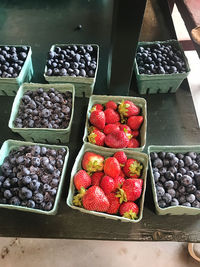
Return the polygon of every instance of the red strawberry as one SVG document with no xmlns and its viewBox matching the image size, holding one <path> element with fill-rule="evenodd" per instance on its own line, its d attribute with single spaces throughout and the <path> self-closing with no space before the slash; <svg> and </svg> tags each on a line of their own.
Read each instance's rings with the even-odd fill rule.
<svg viewBox="0 0 200 267">
<path fill-rule="evenodd" d="M 91 133 L 95 130 L 100 130 L 98 128 L 94 126 L 90 126 L 89 128 L 88 126 L 88 133 L 90 134 Z"/>
<path fill-rule="evenodd" d="M 104 134 L 108 135 L 110 133 L 114 131 L 119 130 L 119 126 L 115 124 L 107 124 L 104 128 Z"/>
<path fill-rule="evenodd" d="M 116 122 L 115 125 L 120 126 L 121 126 L 121 122 Z"/>
<path fill-rule="evenodd" d="M 122 101 L 118 107 L 118 110 L 121 116 L 124 117 L 129 117 L 133 115 L 138 115 L 140 112 L 140 108 L 137 106 L 132 102 L 128 100 L 122 100 Z"/>
<path fill-rule="evenodd" d="M 74 176 L 74 184 L 77 190 L 80 190 L 81 188 L 82 187 L 86 189 L 87 188 L 91 185 L 91 178 L 85 170 L 79 170 Z"/>
<path fill-rule="evenodd" d="M 103 190 L 105 194 L 108 194 L 112 192 L 112 190 L 113 192 L 115 188 L 114 187 L 114 179 L 112 177 L 108 176 L 105 176 L 101 179 L 100 186 Z"/>
<path fill-rule="evenodd" d="M 99 129 L 104 129 L 105 125 L 105 116 L 104 112 L 99 110 L 96 110 L 92 112 L 90 116 L 90 120 L 89 118 L 91 124 L 94 126 L 95 126 Z"/>
<path fill-rule="evenodd" d="M 131 138 L 129 141 L 129 143 L 127 147 L 130 148 L 136 148 L 140 146 L 140 145 L 139 141 L 135 138 Z"/>
<path fill-rule="evenodd" d="M 91 184 L 94 185 L 98 185 L 99 186 L 101 180 L 104 175 L 104 173 L 102 172 L 96 172 L 92 174 L 91 179 Z"/>
<path fill-rule="evenodd" d="M 125 178 L 121 176 L 118 176 L 118 177 L 114 179 L 114 188 L 115 190 L 121 188 L 121 187 L 123 184 L 125 180 Z"/>
<path fill-rule="evenodd" d="M 142 117 L 144 116 L 132 116 L 128 118 L 127 125 L 133 130 L 138 130 L 140 127 L 142 123 L 144 118 Z"/>
<path fill-rule="evenodd" d="M 114 195 L 116 194 L 112 193 L 109 193 L 111 194 L 106 195 L 110 204 L 109 208 L 106 212 L 106 213 L 113 214 L 117 214 L 120 206 L 119 198 Z"/>
<path fill-rule="evenodd" d="M 100 131 L 96 129 L 94 130 L 92 130 L 94 131 L 89 134 L 91 135 L 88 135 L 88 141 L 93 144 L 100 146 L 104 146 L 105 134 Z"/>
<path fill-rule="evenodd" d="M 121 124 L 120 129 L 120 130 L 125 132 L 126 136 L 130 139 L 132 138 L 132 132 L 129 126 L 125 124 Z"/>
<path fill-rule="evenodd" d="M 139 135 L 139 131 L 137 130 L 133 130 L 131 133 L 134 138 L 138 137 Z"/>
<path fill-rule="evenodd" d="M 82 160 L 82 165 L 83 169 L 89 172 L 91 172 L 102 171 L 104 166 L 104 157 L 98 154 L 96 154 L 92 152 L 85 152 L 85 153 Z"/>
<path fill-rule="evenodd" d="M 94 104 L 91 109 L 90 111 L 92 114 L 93 111 L 98 110 L 103 111 L 103 106 L 100 104 Z"/>
<path fill-rule="evenodd" d="M 125 175 L 123 171 L 121 169 L 119 176 L 123 177 L 124 179 L 125 177 Z"/>
<path fill-rule="evenodd" d="M 91 186 L 84 195 L 82 199 L 82 203 L 84 208 L 88 210 L 90 210 L 102 212 L 106 212 L 108 209 L 110 205 L 110 204 L 105 194 L 102 189 L 98 186 Z"/>
<path fill-rule="evenodd" d="M 122 131 L 115 131 L 109 134 L 105 137 L 105 143 L 108 147 L 115 148 L 123 148 L 127 147 L 127 146 L 129 142 L 129 140 L 125 133 Z"/>
<path fill-rule="evenodd" d="M 118 161 L 119 162 L 121 167 L 123 167 L 125 164 L 127 160 L 127 157 L 124 151 L 119 151 L 115 153 L 114 156 Z"/>
<path fill-rule="evenodd" d="M 108 101 L 105 105 L 106 109 L 110 108 L 114 110 L 118 109 L 117 108 L 117 104 L 113 101 Z"/>
<path fill-rule="evenodd" d="M 123 167 L 123 171 L 127 177 L 132 178 L 136 178 L 140 177 L 142 168 L 143 168 L 142 164 L 140 164 L 137 160 L 133 159 L 128 159 L 125 164 L 124 169 Z"/>
<path fill-rule="evenodd" d="M 114 110 L 110 108 L 109 108 L 104 111 L 105 117 L 105 123 L 108 124 L 113 124 L 120 121 L 120 116 L 117 111 Z"/>
<path fill-rule="evenodd" d="M 110 157 L 106 159 L 104 163 L 104 172 L 106 175 L 111 177 L 114 178 L 118 177 L 121 169 L 120 166 L 120 165 L 117 159 L 113 157 Z"/>
<path fill-rule="evenodd" d="M 133 202 L 125 202 L 121 204 L 119 210 L 120 215 L 126 218 L 132 219 L 134 219 L 132 220 L 137 219 L 137 214 L 139 213 L 139 209 L 137 205 Z"/>
<path fill-rule="evenodd" d="M 120 203 L 124 202 L 123 201 L 127 202 L 128 201 L 134 201 L 138 199 L 141 195 L 142 191 L 143 180 L 141 179 L 126 179 L 123 184 L 122 187 L 123 188 L 120 188 L 117 195 L 116 196 L 120 198 Z"/>
</svg>

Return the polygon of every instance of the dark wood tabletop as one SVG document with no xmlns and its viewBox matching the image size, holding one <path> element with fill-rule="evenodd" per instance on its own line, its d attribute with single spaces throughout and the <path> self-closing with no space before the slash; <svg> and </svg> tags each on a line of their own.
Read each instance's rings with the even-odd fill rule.
<svg viewBox="0 0 200 267">
<path fill-rule="evenodd" d="M 159 240 L 200 242 L 200 216 L 159 216 L 155 213 L 149 174 L 148 175 L 143 218 L 139 223 L 122 223 L 122 222 L 90 215 L 69 208 L 66 204 L 70 175 L 74 161 L 82 145 L 82 138 L 84 130 L 85 116 L 88 102 L 88 98 L 76 98 L 74 117 L 70 139 L 68 145 L 70 153 L 65 181 L 57 215 L 49 216 L 4 209 L 0 209 L 0 236 L 13 237 L 88 239 L 111 240 L 148 241 Z M 112 20 L 114 6 L 112 1 L 34 1 L 22 1 L 18 4 L 3 0 L 0 4 L 0 13 L 1 23 L 0 32 L 2 44 L 28 44 L 32 46 L 33 54 L 34 75 L 33 82 L 44 82 L 43 76 L 46 54 L 52 44 L 57 43 L 97 43 L 100 47 L 100 56 L 99 69 L 94 94 L 117 94 L 113 87 L 108 85 L 107 67 L 109 58 L 113 31 Z M 148 145 L 167 145 L 200 144 L 200 135 L 190 90 L 186 79 L 175 94 L 160 94 L 143 96 L 147 101 L 148 123 L 146 153 Z M 166 1 L 150 0 L 146 11 L 139 40 L 164 40 L 176 37 L 169 12 L 166 8 Z M 0 96 L 0 121 L 1 125 L 0 140 L 1 145 L 6 139 L 16 139 L 21 140 L 20 136 L 11 132 L 7 126 L 14 97 Z M 130 71 L 125 83 L 116 84 L 116 90 L 123 95 L 139 96 L 134 75 L 131 77 Z M 131 34 L 136 35 L 132 40 L 133 49 L 130 53 L 134 56 L 140 31 L 141 21 L 138 21 L 138 26 L 133 29 L 128 27 L 126 33 L 121 32 L 122 36 L 126 42 Z M 73 29 L 79 24 L 83 24 L 82 30 L 78 31 Z M 143 15 L 144 1 L 139 14 Z M 137 10 L 132 10 L 132 20 Z M 128 71 L 133 67 L 128 61 Z M 123 50 L 117 55 L 123 58 Z M 120 67 L 126 69 L 126 64 Z M 116 74 L 120 69 L 115 69 Z M 118 19 L 126 19 L 119 16 Z"/>
</svg>

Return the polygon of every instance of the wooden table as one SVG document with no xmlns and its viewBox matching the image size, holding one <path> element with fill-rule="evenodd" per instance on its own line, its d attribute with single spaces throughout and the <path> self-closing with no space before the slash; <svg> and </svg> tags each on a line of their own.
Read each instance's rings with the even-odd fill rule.
<svg viewBox="0 0 200 267">
<path fill-rule="evenodd" d="M 84 98 L 76 98 L 73 125 L 69 144 L 70 154 L 65 181 L 57 215 L 53 216 L 47 216 L 22 212 L 11 210 L 1 209 L 0 226 L 0 236 L 19 237 L 26 237 L 84 239 L 145 241 L 160 240 L 200 242 L 200 216 L 159 216 L 155 214 L 149 174 L 148 178 L 143 219 L 138 223 L 124 223 L 86 214 L 71 209 L 65 204 L 68 190 L 70 174 L 76 156 L 81 147 L 88 99 Z M 117 92 L 111 87 L 107 88 L 107 67 L 111 41 L 113 1 L 107 1 L 52 1 L 21 1 L 18 5 L 14 5 L 7 1 L 0 1 L 0 16 L 2 20 L 0 31 L 1 39 L 5 44 L 24 43 L 30 44 L 33 49 L 33 60 L 35 72 L 33 82 L 42 82 L 42 75 L 44 68 L 46 54 L 52 43 L 75 42 L 79 43 L 82 41 L 100 44 L 100 65 L 95 90 L 96 94 Z M 148 113 L 147 148 L 149 144 L 167 145 L 196 144 L 200 142 L 200 133 L 198 127 L 193 104 L 187 81 L 185 81 L 176 94 L 145 95 Z M 140 40 L 162 40 L 176 37 L 173 27 L 170 14 L 166 8 L 166 1 L 153 0 L 148 2 L 148 7 L 146 11 L 140 36 Z M 0 143 L 9 138 L 20 139 L 18 135 L 11 132 L 7 126 L 13 99 L 13 97 L 0 97 L 0 120 L 1 126 Z M 121 92 L 121 94 L 138 95 L 134 76 L 129 77 L 124 85 L 122 83 L 116 84 L 116 90 Z M 120 33 L 126 42 L 131 34 L 139 35 L 140 22 L 133 32 L 130 26 L 125 33 Z M 83 29 L 77 32 L 73 29 L 79 24 L 83 24 Z M 136 41 L 131 52 L 133 55 L 136 48 Z M 131 10 L 134 21 L 134 13 L 139 10 Z M 123 50 L 117 56 L 123 58 Z M 126 70 L 126 64 L 120 67 Z M 128 61 L 129 70 L 131 65 Z M 129 62 L 134 59 L 129 58 Z M 151 24 L 151 33 L 149 31 Z"/>
</svg>

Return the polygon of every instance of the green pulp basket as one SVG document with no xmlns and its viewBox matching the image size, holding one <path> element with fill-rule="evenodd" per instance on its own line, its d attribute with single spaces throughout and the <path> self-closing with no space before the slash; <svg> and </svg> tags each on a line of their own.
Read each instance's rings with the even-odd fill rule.
<svg viewBox="0 0 200 267">
<path fill-rule="evenodd" d="M 148 94 L 163 93 L 172 93 L 176 92 L 182 82 L 188 75 L 190 71 L 190 67 L 189 66 L 188 61 L 181 46 L 177 40 L 168 40 L 166 41 L 144 42 L 140 42 L 138 43 L 138 47 L 142 46 L 145 47 L 150 47 L 156 44 L 168 44 L 173 46 L 180 50 L 183 56 L 186 66 L 186 72 L 184 73 L 170 74 L 154 74 L 150 75 L 144 74 L 139 74 L 139 73 L 137 62 L 135 57 L 134 65 L 136 76 L 138 88 L 140 94 L 145 94 L 150 93 Z"/>
<path fill-rule="evenodd" d="M 13 103 L 11 114 L 8 125 L 10 129 L 14 132 L 18 133 L 27 141 L 50 143 L 56 144 L 63 143 L 67 143 L 69 140 L 72 124 L 74 109 L 74 100 L 75 96 L 74 91 L 74 86 L 71 84 L 48 84 L 28 83 L 24 83 L 19 89 Z M 68 126 L 66 129 L 34 128 L 18 128 L 14 126 L 14 121 L 17 116 L 21 100 L 21 99 L 26 91 L 31 90 L 31 91 L 35 91 L 40 87 L 44 89 L 44 91 L 48 91 L 52 86 L 56 90 L 62 93 L 68 91 L 72 92 L 72 108 L 70 121 Z"/>
<path fill-rule="evenodd" d="M 156 213 L 159 215 L 195 215 L 200 214 L 200 208 L 189 207 L 181 206 L 182 205 L 176 206 L 172 206 L 164 208 L 159 208 L 157 197 L 155 184 L 152 167 L 150 155 L 151 152 L 165 152 L 180 153 L 195 152 L 200 153 L 200 145 L 186 146 L 155 146 L 153 145 L 148 147 L 149 161 L 151 178 L 151 182 L 153 194 L 154 204 L 155 202 Z"/>
<path fill-rule="evenodd" d="M 109 149 L 105 150 L 104 148 L 100 147 L 95 147 L 90 144 L 84 144 L 79 152 L 79 153 L 75 161 L 71 174 L 70 185 L 67 200 L 66 202 L 68 206 L 81 212 L 110 219 L 119 220 L 123 222 L 129 222 L 136 223 L 140 221 L 142 219 L 143 215 L 143 211 L 145 195 L 146 187 L 147 172 L 148 166 L 148 157 L 146 154 L 129 150 L 129 151 L 122 149 L 121 150 L 125 152 L 128 158 L 133 158 L 139 160 L 143 165 L 142 179 L 144 180 L 143 185 L 143 190 L 141 196 L 139 200 L 139 212 L 138 219 L 134 220 L 133 220 L 116 215 L 111 215 L 106 213 L 93 211 L 86 210 L 86 209 L 75 206 L 74 206 L 73 202 L 73 198 L 75 193 L 75 189 L 73 181 L 74 174 L 75 175 L 81 168 L 82 170 L 81 163 L 84 153 L 88 151 L 91 152 L 99 154 L 105 157 L 105 158 L 108 157 L 112 156 L 116 152 L 111 149 Z"/>
<path fill-rule="evenodd" d="M 97 67 L 95 71 L 95 75 L 93 78 L 85 77 L 80 77 L 60 76 L 46 76 L 47 66 L 45 66 L 45 70 L 44 75 L 45 80 L 49 82 L 50 83 L 70 83 L 74 85 L 75 87 L 75 95 L 78 97 L 84 97 L 82 96 L 88 97 L 91 95 L 92 95 L 96 79 L 98 67 L 99 55 L 99 46 L 95 44 L 90 44 L 91 46 L 95 48 L 96 52 L 97 62 Z M 61 47 L 65 47 L 69 45 L 75 45 L 73 44 L 54 44 L 50 49 L 50 51 L 54 51 L 57 46 Z M 78 46 L 84 46 L 89 44 L 74 44 Z"/>
<path fill-rule="evenodd" d="M 32 212 L 40 214 L 50 215 L 54 215 L 57 213 L 59 201 L 61 196 L 62 188 L 66 173 L 67 164 L 69 155 L 69 150 L 67 146 L 48 145 L 44 144 L 35 143 L 20 141 L 12 140 L 8 140 L 3 143 L 3 144 L 0 151 L 0 167 L 4 161 L 4 160 L 9 154 L 11 150 L 16 149 L 22 146 L 31 146 L 38 145 L 41 147 L 45 147 L 55 149 L 65 148 L 67 152 L 65 158 L 61 175 L 60 181 L 58 187 L 53 209 L 49 211 L 45 211 L 37 209 L 27 208 L 29 207 L 18 206 L 6 204 L 0 204 L 0 208 L 7 208 L 9 209 L 23 211 L 28 212 Z"/>
<path fill-rule="evenodd" d="M 0 95 L 13 96 L 15 96 L 18 90 L 22 83 L 30 81 L 33 75 L 33 70 L 32 59 L 31 54 L 32 56 L 32 51 L 30 46 L 27 46 L 29 49 L 27 57 L 17 78 L 0 78 Z M 21 47 L 21 45 L 7 45 L 10 47 Z"/>
<path fill-rule="evenodd" d="M 89 123 L 90 111 L 93 105 L 98 103 L 99 104 L 104 104 L 109 101 L 114 101 L 115 103 L 119 103 L 123 100 L 128 100 L 132 102 L 141 108 L 141 115 L 144 116 L 144 120 L 140 129 L 140 147 L 136 148 L 124 148 L 125 151 L 131 150 L 138 151 L 143 151 L 144 148 L 146 143 L 147 122 L 147 107 L 146 100 L 143 98 L 138 97 L 120 96 L 116 96 L 98 95 L 92 95 L 89 100 L 88 109 L 87 108 L 85 128 L 83 139 L 84 143 L 89 143 L 87 138 L 88 134 L 88 129 L 90 125 Z M 104 149 L 114 149 L 112 148 L 104 147 Z M 99 146 L 92 144 L 91 145 L 95 147 L 99 147 Z M 120 150 L 122 149 L 117 149 Z"/>
</svg>

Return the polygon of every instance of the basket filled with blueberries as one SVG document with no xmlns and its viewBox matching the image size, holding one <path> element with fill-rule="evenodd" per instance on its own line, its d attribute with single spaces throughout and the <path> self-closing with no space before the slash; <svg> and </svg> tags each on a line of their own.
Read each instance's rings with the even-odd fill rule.
<svg viewBox="0 0 200 267">
<path fill-rule="evenodd" d="M 187 59 L 182 48 L 177 40 L 170 40 L 166 41 L 144 42 L 140 42 L 139 41 L 134 65 L 139 93 L 144 94 L 151 93 L 149 94 L 158 93 L 171 93 L 176 92 L 183 80 L 189 75 L 190 69 Z"/>
<path fill-rule="evenodd" d="M 0 46 L 0 95 L 7 95 L 12 96 L 16 95 L 16 93 L 20 85 L 24 82 L 28 82 L 31 80 L 33 73 L 32 59 L 31 57 L 32 53 L 31 48 L 30 46 L 11 45 L 8 45 L 4 46 Z"/>
<path fill-rule="evenodd" d="M 8 140 L 3 143 L 0 153 L 0 207 L 3 208 L 14 209 L 22 211 L 32 212 L 49 215 L 53 215 L 56 214 L 63 184 L 65 176 L 69 152 L 67 147 L 63 146 L 49 145 L 12 140 Z"/>
<path fill-rule="evenodd" d="M 46 84 L 28 83 L 24 83 L 19 89 L 13 103 L 11 114 L 8 126 L 14 132 L 19 134 L 27 141 L 56 144 L 63 143 L 67 143 L 69 140 L 72 124 L 74 109 L 74 86 L 71 84 Z"/>
<path fill-rule="evenodd" d="M 94 86 L 96 79 L 97 71 L 98 67 L 99 51 L 99 46 L 94 44 L 58 44 L 53 45 L 48 53 L 46 63 L 44 76 L 46 80 L 50 83 L 66 83 L 68 82 L 74 84 L 75 88 L 75 92 L 76 96 L 82 97 L 84 96 L 89 97 L 93 92 Z"/>
<path fill-rule="evenodd" d="M 183 214 L 193 215 L 200 214 L 200 146 L 196 145 L 197 146 L 149 146 L 148 150 L 149 156 L 151 178 L 154 202 L 155 202 L 156 212 L 160 215 L 170 214 L 173 215 L 185 215 Z"/>
</svg>

